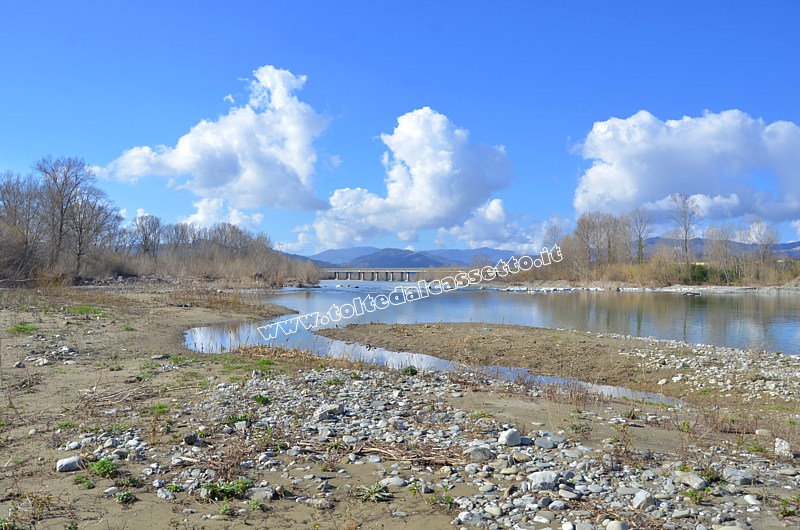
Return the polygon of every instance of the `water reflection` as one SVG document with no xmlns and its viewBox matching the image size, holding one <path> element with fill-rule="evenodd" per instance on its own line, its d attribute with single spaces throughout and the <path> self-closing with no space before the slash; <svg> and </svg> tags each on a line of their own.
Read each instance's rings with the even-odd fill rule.
<svg viewBox="0 0 800 530">
<path fill-rule="evenodd" d="M 346 321 L 339 321 L 340 325 L 368 322 L 401 323 L 432 322 L 487 322 L 570 329 L 681 340 L 686 342 L 745 348 L 755 348 L 794 354 L 800 353 L 800 296 L 790 293 L 748 293 L 690 296 L 673 293 L 590 292 L 528 293 L 481 290 L 463 290 L 430 297 L 366 314 Z M 303 314 L 316 311 L 324 314 L 334 304 L 340 305 L 370 294 L 390 292 L 398 284 L 383 282 L 361 282 L 361 289 L 337 288 L 333 283 L 324 282 L 321 289 L 289 289 L 270 294 L 265 299 L 294 309 Z M 189 330 L 186 335 L 186 345 L 196 351 L 213 352 L 228 350 L 243 344 L 264 343 L 256 328 L 261 322 Z M 310 333 L 303 331 L 292 335 L 282 335 L 270 343 L 286 347 L 311 348 L 321 339 Z"/>
<path fill-rule="evenodd" d="M 500 380 L 526 381 L 539 386 L 549 384 L 572 385 L 583 388 L 590 392 L 617 398 L 624 398 L 680 405 L 680 401 L 660 394 L 647 392 L 635 392 L 624 388 L 606 385 L 598 385 L 570 379 L 533 374 L 526 369 L 500 366 L 466 367 L 454 362 L 424 354 L 392 351 L 382 348 L 347 343 L 307 333 L 299 334 L 285 346 L 300 348 L 323 357 L 341 358 L 386 366 L 397 369 L 413 366 L 423 371 L 458 372 L 468 371 L 479 372 Z M 248 342 L 242 339 L 244 329 L 255 331 L 254 325 L 244 324 L 240 326 L 235 325 L 195 328 L 187 332 L 187 345 L 198 351 L 219 352 L 233 349 Z"/>
</svg>

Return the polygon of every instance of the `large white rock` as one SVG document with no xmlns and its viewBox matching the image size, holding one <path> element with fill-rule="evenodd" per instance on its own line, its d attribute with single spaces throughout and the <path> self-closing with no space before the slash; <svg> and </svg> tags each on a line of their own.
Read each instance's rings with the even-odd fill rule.
<svg viewBox="0 0 800 530">
<path fill-rule="evenodd" d="M 521 442 L 521 435 L 517 429 L 512 428 L 506 431 L 501 432 L 499 436 L 498 442 L 500 445 L 513 446 L 519 446 Z"/>
<path fill-rule="evenodd" d="M 58 460 L 56 464 L 56 472 L 66 472 L 77 471 L 83 468 L 83 462 L 81 456 L 73 456 Z"/>
<path fill-rule="evenodd" d="M 554 490 L 557 484 L 559 475 L 557 472 L 549 471 L 538 471 L 527 476 L 532 490 Z"/>
<path fill-rule="evenodd" d="M 682 472 L 678 471 L 680 472 L 676 472 L 676 480 L 680 483 L 695 489 L 700 490 L 705 489 L 708 485 L 706 481 L 695 473 L 687 472 Z"/>
<path fill-rule="evenodd" d="M 651 493 L 646 490 L 642 489 L 634 496 L 631 502 L 631 506 L 635 509 L 646 509 L 650 506 L 654 505 L 655 503 L 654 499 Z"/>
<path fill-rule="evenodd" d="M 780 457 L 793 458 L 794 454 L 788 441 L 776 437 L 774 444 L 774 451 L 776 456 Z"/>
</svg>

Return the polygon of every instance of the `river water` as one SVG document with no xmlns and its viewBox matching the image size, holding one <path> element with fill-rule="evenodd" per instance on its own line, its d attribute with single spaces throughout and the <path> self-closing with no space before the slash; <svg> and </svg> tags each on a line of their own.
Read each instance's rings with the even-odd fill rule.
<svg viewBox="0 0 800 530">
<path fill-rule="evenodd" d="M 800 295 L 788 292 L 768 293 L 745 292 L 688 296 L 678 293 L 654 292 L 570 291 L 529 293 L 491 290 L 459 290 L 395 305 L 321 327 L 370 322 L 398 323 L 445 322 L 486 322 L 616 333 L 627 335 L 681 340 L 686 342 L 743 348 L 754 348 L 800 355 Z M 349 288 L 336 281 L 323 281 L 318 289 L 285 289 L 265 294 L 263 299 L 295 310 L 302 314 L 317 312 L 324 314 L 335 304 L 340 307 L 366 295 L 388 294 L 399 286 L 413 286 L 391 282 L 351 282 Z M 186 345 L 195 351 L 214 352 L 227 350 L 242 344 L 267 343 L 255 329 L 265 323 L 246 323 L 235 325 L 194 328 L 186 333 Z M 300 328 L 300 332 L 288 336 L 283 333 L 268 343 L 290 347 L 306 347 L 316 336 Z"/>
<path fill-rule="evenodd" d="M 800 354 L 800 296 L 789 292 L 686 295 L 678 293 L 568 290 L 555 292 L 518 292 L 487 289 L 461 289 L 394 305 L 320 327 L 342 326 L 352 323 L 484 322 L 617 333 L 626 335 L 680 340 L 690 343 L 708 344 Z M 324 356 L 344 357 L 396 367 L 411 365 L 424 370 L 450 370 L 454 366 L 448 361 L 412 352 L 395 352 L 337 341 L 318 336 L 300 326 L 298 333 L 280 334 L 273 340 L 265 341 L 256 329 L 266 322 L 192 328 L 185 335 L 185 345 L 198 352 L 218 353 L 248 344 L 268 344 L 311 351 Z M 285 306 L 304 314 L 316 312 L 324 315 L 335 305 L 339 307 L 382 294 L 388 294 L 399 287 L 407 288 L 415 284 L 390 282 L 350 282 L 347 286 L 335 281 L 323 281 L 318 289 L 284 289 L 264 294 L 263 300 Z M 510 379 L 526 373 L 512 368 L 480 367 Z M 605 387 L 593 389 L 607 394 L 619 395 L 618 389 Z M 548 382 L 554 378 L 535 378 L 539 382 Z"/>
</svg>

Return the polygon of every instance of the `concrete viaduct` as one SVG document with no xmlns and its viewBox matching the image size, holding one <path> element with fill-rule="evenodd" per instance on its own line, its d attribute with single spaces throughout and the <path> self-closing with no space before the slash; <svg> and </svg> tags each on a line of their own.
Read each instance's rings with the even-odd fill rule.
<svg viewBox="0 0 800 530">
<path fill-rule="evenodd" d="M 435 273 L 437 278 L 449 277 L 463 269 L 439 268 L 365 268 L 360 267 L 356 268 L 329 268 L 323 269 L 326 279 L 358 281 L 390 281 L 409 282 L 423 280 L 426 273 Z"/>
</svg>

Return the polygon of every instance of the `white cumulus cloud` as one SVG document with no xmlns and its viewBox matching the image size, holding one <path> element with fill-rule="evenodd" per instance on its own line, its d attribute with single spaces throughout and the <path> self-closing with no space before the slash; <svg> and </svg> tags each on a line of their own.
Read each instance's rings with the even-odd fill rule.
<svg viewBox="0 0 800 530">
<path fill-rule="evenodd" d="M 138 146 L 130 149 L 98 172 L 122 180 L 134 181 L 147 175 L 187 179 L 179 186 L 190 190 L 201 197 L 226 199 L 236 208 L 255 208 L 263 206 L 287 209 L 317 209 L 326 207 L 325 203 L 315 196 L 311 178 L 317 157 L 312 141 L 325 129 L 328 120 L 294 95 L 305 84 L 306 78 L 268 65 L 256 70 L 249 85 L 250 99 L 245 105 L 231 108 L 228 113 L 215 120 L 202 120 L 172 146 Z"/>
<path fill-rule="evenodd" d="M 798 240 L 800 240 L 800 219 L 796 220 L 792 220 L 790 223 L 791 228 L 795 230 L 797 235 Z"/>
<path fill-rule="evenodd" d="M 379 195 L 363 188 L 345 188 L 335 190 L 329 200 L 330 208 L 318 214 L 313 224 L 305 228 L 314 231 L 317 240 L 322 246 L 335 247 L 351 245 L 381 234 L 394 233 L 403 241 L 415 241 L 420 231 L 461 225 L 498 190 L 507 186 L 513 178 L 513 170 L 502 146 L 491 147 L 470 142 L 468 131 L 457 127 L 444 115 L 426 106 L 401 116 L 392 134 L 384 134 L 380 137 L 388 149 L 382 158 L 386 173 L 384 195 Z"/>
<path fill-rule="evenodd" d="M 183 223 L 196 225 L 202 227 L 209 227 L 220 222 L 225 222 L 253 230 L 257 230 L 260 226 L 263 219 L 263 215 L 259 213 L 248 215 L 241 211 L 234 208 L 225 208 L 223 199 L 211 199 L 205 198 L 192 203 L 197 211 L 193 214 L 181 220 Z"/>
<path fill-rule="evenodd" d="M 780 121 L 768 124 L 739 110 L 729 110 L 719 113 L 706 112 L 703 116 L 662 121 L 648 112 L 641 111 L 626 119 L 614 118 L 596 123 L 581 146 L 582 157 L 593 161 L 592 166 L 581 176 L 574 195 L 574 206 L 579 213 L 594 210 L 622 212 L 647 204 L 656 210 L 671 193 L 684 193 L 694 197 L 707 217 L 714 218 L 754 214 L 774 220 L 796 219 L 800 206 L 800 127 L 792 122 Z M 764 187 L 765 175 L 770 175 L 776 182 L 775 190 Z"/>
<path fill-rule="evenodd" d="M 528 223 L 524 223 L 506 210 L 502 199 L 495 198 L 474 211 L 473 215 L 462 224 L 451 228 L 439 230 L 437 243 L 443 246 L 447 244 L 448 235 L 471 248 L 487 247 L 523 251 L 540 252 L 546 232 L 550 227 L 555 226 L 565 229 L 569 223 L 567 219 L 555 217 L 542 221 L 535 221 Z"/>
</svg>

